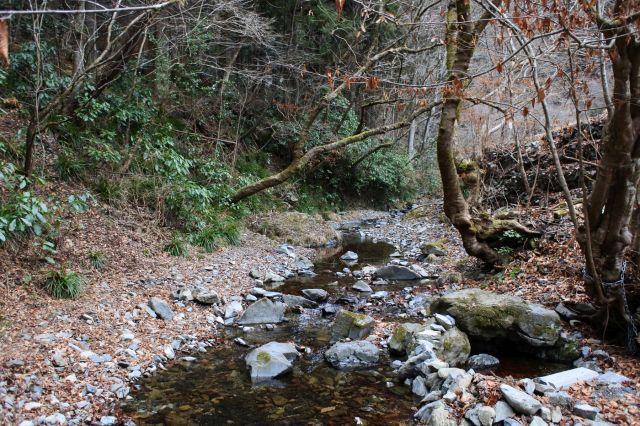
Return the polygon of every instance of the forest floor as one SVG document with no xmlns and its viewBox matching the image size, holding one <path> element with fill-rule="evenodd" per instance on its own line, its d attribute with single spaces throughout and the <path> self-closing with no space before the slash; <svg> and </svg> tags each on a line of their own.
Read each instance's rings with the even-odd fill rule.
<svg viewBox="0 0 640 426">
<path fill-rule="evenodd" d="M 85 213 L 71 216 L 63 223 L 58 261 L 63 264 L 72 264 L 90 279 L 85 292 L 78 300 L 56 300 L 48 296 L 37 284 L 49 267 L 25 243 L 0 252 L 0 278 L 6 294 L 0 303 L 0 339 L 3 349 L 0 354 L 0 424 L 73 423 L 116 421 L 107 416 L 121 416 L 115 409 L 118 400 L 124 399 L 141 376 L 153 374 L 168 360 L 182 358 L 222 343 L 222 311 L 214 306 L 174 301 L 172 293 L 185 286 L 199 286 L 217 292 L 223 303 L 244 295 L 256 284 L 249 273 L 256 269 L 262 273 L 291 265 L 293 258 L 275 250 L 282 243 L 245 229 L 239 245 L 226 247 L 214 253 L 196 253 L 184 258 L 170 256 L 162 250 L 169 234 L 142 213 L 97 206 Z M 456 287 L 479 287 L 500 293 L 509 293 L 552 308 L 559 302 L 587 300 L 580 281 L 581 259 L 564 219 L 557 220 L 529 213 L 528 217 L 541 223 L 547 222 L 548 237 L 542 240 L 536 250 L 517 255 L 501 275 L 485 274 L 464 253 L 457 235 L 450 226 L 439 223 L 441 203 L 428 201 L 430 207 L 425 217 L 400 222 L 385 212 L 358 211 L 336 216 L 331 224 L 376 217 L 386 219 L 386 225 L 368 230 L 370 235 L 402 246 L 409 240 L 446 240 L 449 252 L 438 273 L 460 271 L 463 279 Z M 565 327 L 583 332 L 585 345 L 608 352 L 612 358 L 600 364 L 631 378 L 636 389 L 640 388 L 640 374 L 637 359 L 627 355 L 623 347 L 604 343 L 584 324 L 577 322 Z M 598 406 L 607 420 L 623 424 L 633 424 L 640 420 L 637 395 L 630 395 L 617 401 L 598 401 L 592 397 L 589 384 L 571 389 L 571 393 Z M 151 316 L 146 307 L 151 297 L 158 297 L 168 304 L 174 315 L 172 320 L 164 321 Z M 97 250 L 105 254 L 106 263 L 103 269 L 92 268 L 87 258 Z M 318 253 L 312 249 L 294 247 L 296 254 L 314 258 Z"/>
</svg>

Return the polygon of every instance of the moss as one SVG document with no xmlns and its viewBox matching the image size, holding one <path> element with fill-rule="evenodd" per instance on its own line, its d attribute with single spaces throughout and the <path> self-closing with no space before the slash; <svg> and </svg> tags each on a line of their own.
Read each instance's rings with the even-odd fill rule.
<svg viewBox="0 0 640 426">
<path fill-rule="evenodd" d="M 268 352 L 261 351 L 263 352 L 259 352 L 257 356 L 257 360 L 261 363 L 266 364 L 270 362 L 271 361 L 271 357 Z"/>
</svg>

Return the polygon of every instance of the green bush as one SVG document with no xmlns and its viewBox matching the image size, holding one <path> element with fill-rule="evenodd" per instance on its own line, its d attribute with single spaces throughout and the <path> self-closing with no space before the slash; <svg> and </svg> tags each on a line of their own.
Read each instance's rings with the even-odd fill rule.
<svg viewBox="0 0 640 426">
<path fill-rule="evenodd" d="M 75 299 L 79 297 L 85 286 L 85 280 L 83 276 L 75 272 L 69 271 L 62 267 L 60 270 L 49 273 L 46 278 L 43 284 L 44 289 L 53 297 L 56 298 Z"/>
<path fill-rule="evenodd" d="M 208 226 L 193 234 L 192 241 L 193 244 L 202 248 L 207 252 L 211 253 L 216 250 L 220 247 L 222 238 L 218 228 L 213 226 Z"/>
</svg>

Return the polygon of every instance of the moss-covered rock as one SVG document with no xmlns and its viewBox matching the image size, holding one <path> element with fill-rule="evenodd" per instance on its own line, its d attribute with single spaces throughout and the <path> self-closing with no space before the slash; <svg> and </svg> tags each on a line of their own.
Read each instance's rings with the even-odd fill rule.
<svg viewBox="0 0 640 426">
<path fill-rule="evenodd" d="M 328 221 L 324 220 L 322 216 L 317 214 L 315 215 L 298 212 L 276 212 L 271 214 L 255 217 L 248 222 L 249 227 L 253 230 L 275 240 L 280 243 L 285 242 L 294 245 L 309 247 L 319 247 L 324 245 L 331 240 L 338 240 L 340 236 Z"/>
<path fill-rule="evenodd" d="M 466 289 L 443 296 L 432 303 L 430 307 L 432 313 L 445 313 L 454 317 L 458 326 L 473 339 L 484 341 L 490 341 L 496 339 L 524 342 L 531 346 L 538 347 L 553 347 L 559 339 L 561 329 L 559 316 L 553 311 L 539 305 L 529 304 L 517 297 L 513 296 L 496 294 L 478 289 Z"/>
<path fill-rule="evenodd" d="M 437 349 L 436 353 L 440 359 L 452 366 L 457 366 L 465 364 L 470 354 L 471 348 L 470 342 L 466 334 L 454 327 L 446 331 L 441 338 L 441 346 Z"/>
<path fill-rule="evenodd" d="M 332 326 L 332 338 L 334 341 L 344 338 L 349 338 L 353 340 L 360 340 L 366 338 L 371 332 L 373 330 L 374 322 L 373 318 L 365 314 L 354 313 L 343 309 L 338 312 Z"/>
<path fill-rule="evenodd" d="M 432 211 L 433 207 L 426 205 L 422 205 L 414 208 L 410 211 L 406 213 L 403 219 L 410 220 L 414 220 L 423 218 L 428 216 Z"/>
<path fill-rule="evenodd" d="M 416 334 L 427 329 L 426 325 L 414 323 L 402 323 L 394 331 L 388 342 L 390 351 L 399 355 L 403 355 L 407 352 L 407 348 Z"/>
<path fill-rule="evenodd" d="M 426 243 L 421 246 L 420 249 L 423 254 L 427 256 L 431 254 L 438 256 L 446 256 L 447 252 L 447 248 L 446 241 L 443 239 L 433 242 Z"/>
</svg>

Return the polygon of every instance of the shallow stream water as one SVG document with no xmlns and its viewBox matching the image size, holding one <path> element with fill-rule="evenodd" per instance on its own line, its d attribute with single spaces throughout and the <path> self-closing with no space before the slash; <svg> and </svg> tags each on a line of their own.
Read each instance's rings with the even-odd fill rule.
<svg viewBox="0 0 640 426">
<path fill-rule="evenodd" d="M 274 330 L 268 331 L 257 326 L 253 332 L 243 333 L 237 328 L 226 328 L 227 344 L 198 356 L 197 363 L 177 362 L 165 371 L 142 381 L 139 388 L 123 409 L 140 424 L 190 425 L 195 424 L 218 425 L 326 425 L 344 425 L 353 424 L 378 425 L 411 424 L 418 400 L 414 398 L 407 386 L 393 382 L 390 359 L 383 349 L 379 365 L 371 370 L 341 371 L 332 368 L 323 360 L 323 353 L 330 345 L 330 327 L 333 317 L 323 318 L 320 309 L 305 309 L 301 314 L 287 313 L 289 321 L 276 326 Z M 379 266 L 387 263 L 395 248 L 388 244 L 352 236 L 345 238 L 341 247 L 327 252 L 315 265 L 316 276 L 310 277 L 298 277 L 289 280 L 275 290 L 287 294 L 299 295 L 304 288 L 323 288 L 330 293 L 330 303 L 343 296 L 357 298 L 357 302 L 346 308 L 354 310 L 366 303 L 366 298 L 350 289 L 356 279 L 348 276 L 340 278 L 335 274 L 346 266 L 339 257 L 349 249 L 359 254 L 357 269 L 367 265 Z M 253 347 L 272 341 L 286 342 L 291 341 L 308 349 L 295 364 L 292 372 L 268 384 L 252 385 L 243 357 L 251 349 L 231 343 L 238 335 Z M 519 357 L 500 358 L 504 361 L 497 374 L 527 377 L 558 371 L 561 367 Z M 382 303 L 373 308 L 376 318 L 400 322 L 398 305 Z M 407 282 L 390 284 L 372 290 L 398 291 L 406 286 Z M 428 291 L 430 282 L 410 283 L 419 287 L 415 293 Z"/>
</svg>

